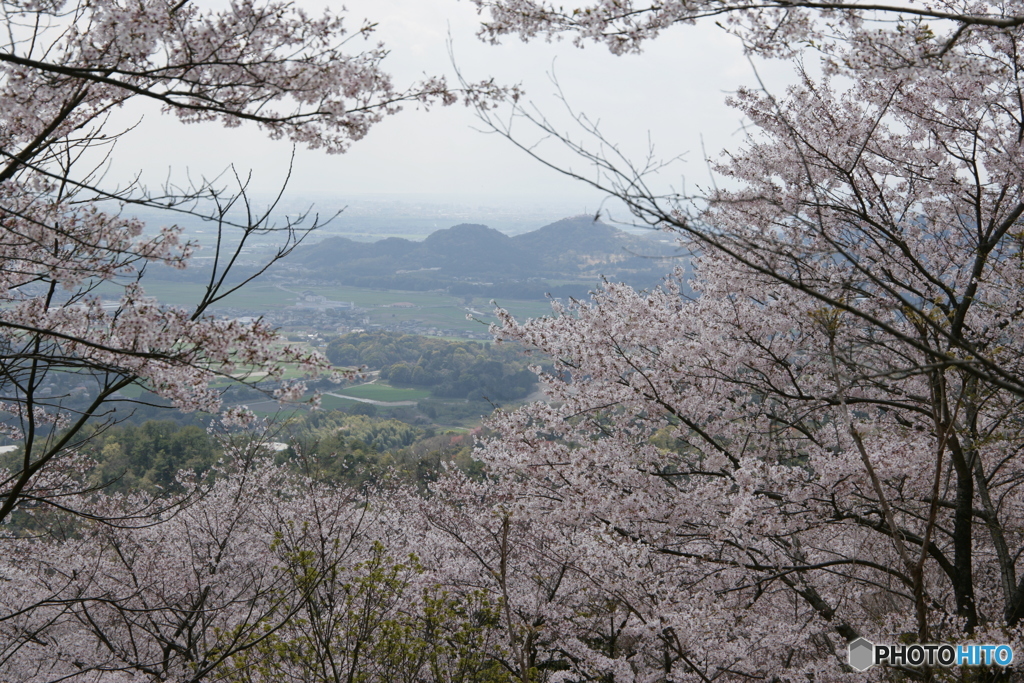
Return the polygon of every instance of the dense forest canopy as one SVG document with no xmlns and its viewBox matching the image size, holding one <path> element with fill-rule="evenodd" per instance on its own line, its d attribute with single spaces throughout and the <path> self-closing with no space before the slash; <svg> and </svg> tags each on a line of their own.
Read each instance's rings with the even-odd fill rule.
<svg viewBox="0 0 1024 683">
<path fill-rule="evenodd" d="M 275 425 L 273 436 L 277 441 L 265 440 L 262 455 L 322 481 L 356 486 L 399 482 L 424 487 L 440 473 L 445 463 L 455 463 L 469 471 L 479 471 L 470 458 L 473 436 L 464 431 L 439 432 L 431 427 L 418 427 L 393 418 L 381 418 L 341 411 L 319 411 L 294 415 Z M 205 429 L 168 420 L 148 420 L 136 425 L 126 424 L 102 430 L 91 436 L 87 447 L 81 452 L 90 464 L 79 476 L 81 486 L 118 494 L 146 492 L 155 496 L 182 490 L 181 474 L 204 476 L 225 459 L 225 447 L 221 438 Z M 0 455 L 0 467 L 17 460 L 20 452 Z"/>
<path fill-rule="evenodd" d="M 486 399 L 497 401 L 522 399 L 532 392 L 536 385 L 536 374 L 529 369 L 530 364 L 537 364 L 541 356 L 526 356 L 522 347 L 515 344 L 493 344 L 489 342 L 451 341 L 435 338 L 386 332 L 359 332 L 340 336 L 330 342 L 325 353 L 333 364 L 343 366 L 360 366 L 379 371 L 379 377 L 399 386 L 430 387 L 435 396 L 477 400 Z"/>
</svg>

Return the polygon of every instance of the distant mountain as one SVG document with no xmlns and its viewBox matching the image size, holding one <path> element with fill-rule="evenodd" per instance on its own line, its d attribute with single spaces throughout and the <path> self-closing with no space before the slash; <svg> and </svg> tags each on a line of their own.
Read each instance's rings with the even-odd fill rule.
<svg viewBox="0 0 1024 683">
<path fill-rule="evenodd" d="M 421 243 L 423 251 L 418 254 L 424 267 L 440 267 L 442 276 L 492 278 L 496 276 L 509 277 L 527 276 L 530 270 L 531 254 L 523 250 L 507 235 L 482 225 L 462 224 L 448 229 L 434 232 Z"/>
<path fill-rule="evenodd" d="M 275 268 L 275 272 L 357 286 L 420 290 L 445 288 L 454 293 L 486 294 L 497 288 L 507 296 L 537 295 L 551 290 L 549 281 L 576 283 L 575 289 L 584 292 L 603 277 L 640 286 L 651 286 L 678 263 L 676 250 L 673 246 L 640 236 L 631 235 L 585 215 L 563 219 L 534 231 L 511 237 L 483 225 L 463 224 L 434 232 L 421 242 L 391 238 L 372 243 L 360 243 L 341 237 L 332 237 L 315 244 L 303 245 Z"/>
<path fill-rule="evenodd" d="M 571 251 L 583 247 L 591 251 L 613 252 L 641 244 L 647 245 L 649 240 L 631 235 L 599 221 L 590 216 L 576 216 L 561 220 L 533 231 L 520 234 L 512 239 L 525 248 L 541 249 L 553 247 L 557 250 Z"/>
<path fill-rule="evenodd" d="M 518 235 L 512 239 L 521 248 L 535 255 L 548 271 L 560 273 L 576 272 L 581 275 L 598 276 L 626 275 L 637 272 L 655 271 L 660 277 L 674 265 L 666 263 L 665 258 L 678 255 L 675 247 L 644 237 L 631 235 L 599 221 L 590 216 L 577 216 L 558 221 L 534 231 Z"/>
</svg>

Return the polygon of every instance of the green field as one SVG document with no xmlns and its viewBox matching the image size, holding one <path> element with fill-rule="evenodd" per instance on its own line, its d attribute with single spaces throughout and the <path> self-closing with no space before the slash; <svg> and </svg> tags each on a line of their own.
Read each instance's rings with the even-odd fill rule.
<svg viewBox="0 0 1024 683">
<path fill-rule="evenodd" d="M 429 390 L 406 388 L 399 388 L 380 383 L 375 383 L 355 386 L 332 392 L 356 397 L 385 402 L 406 401 L 416 401 L 430 396 Z"/>
<path fill-rule="evenodd" d="M 216 308 L 230 307 L 254 312 L 279 310 L 295 304 L 300 292 L 312 291 L 333 301 L 350 301 L 365 311 L 363 315 L 369 319 L 370 323 L 387 326 L 410 320 L 417 320 L 423 326 L 485 333 L 487 323 L 496 322 L 490 302 L 480 297 L 468 300 L 463 297 L 454 297 L 442 292 L 423 292 L 369 289 L 343 286 L 315 286 L 289 285 L 282 287 L 273 284 L 257 282 L 246 286 L 236 293 L 214 304 Z M 145 292 L 167 305 L 184 306 L 194 305 L 202 296 L 204 289 L 202 284 L 152 280 L 145 284 Z M 497 302 L 520 319 L 547 315 L 551 313 L 550 305 L 544 301 L 507 300 Z M 97 292 L 107 296 L 118 296 L 120 288 L 105 282 Z M 480 312 L 476 316 L 481 322 L 466 319 L 467 307 Z M 391 308 L 396 302 L 413 304 L 412 308 Z"/>
<path fill-rule="evenodd" d="M 493 315 L 493 306 L 481 300 L 476 301 L 470 306 L 480 314 L 473 314 L 474 320 L 468 320 L 466 306 L 461 299 L 443 295 L 445 301 L 428 305 L 420 305 L 416 308 L 406 308 L 398 309 L 382 307 L 370 310 L 367 316 L 372 324 L 391 325 L 407 320 L 418 320 L 422 325 L 448 329 L 455 329 L 476 332 L 486 332 L 488 324 L 497 322 L 497 318 Z M 499 303 L 519 320 L 551 314 L 550 306 L 547 302 L 511 300 Z M 398 301 L 416 302 L 406 298 Z"/>
<path fill-rule="evenodd" d="M 483 329 L 480 325 L 466 320 L 467 306 L 463 297 L 455 297 L 443 292 L 427 292 L 396 290 L 383 290 L 341 286 L 316 286 L 307 289 L 335 301 L 351 301 L 361 308 L 380 309 L 371 311 L 371 318 L 380 317 L 373 322 L 385 322 L 389 320 L 430 319 Z M 550 305 L 547 301 L 527 300 L 508 300 L 497 302 L 518 317 L 536 317 L 551 313 Z M 491 321 L 493 308 L 487 299 L 475 297 L 469 307 L 482 313 L 481 319 Z M 407 303 L 413 304 L 415 308 L 390 308 L 390 304 Z M 300 289 L 293 285 L 289 289 Z"/>
<path fill-rule="evenodd" d="M 342 398 L 324 394 L 321 398 L 321 408 L 324 410 L 346 410 L 350 407 L 357 404 L 359 402 L 344 399 Z"/>
</svg>

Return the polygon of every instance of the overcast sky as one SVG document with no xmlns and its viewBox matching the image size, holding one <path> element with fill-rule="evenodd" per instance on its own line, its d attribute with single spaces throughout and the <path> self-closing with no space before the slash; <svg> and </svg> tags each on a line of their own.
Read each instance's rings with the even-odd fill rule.
<svg viewBox="0 0 1024 683">
<path fill-rule="evenodd" d="M 665 186 L 707 184 L 708 172 L 700 147 L 702 135 L 707 151 L 712 155 L 742 142 L 739 114 L 723 105 L 727 92 L 756 79 L 736 39 L 709 24 L 670 30 L 639 56 L 615 57 L 596 44 L 581 50 L 566 42 L 523 44 L 512 38 L 497 46 L 482 43 L 475 35 L 480 21 L 472 4 L 464 0 L 349 0 L 346 4 L 354 27 L 365 17 L 379 23 L 376 37 L 392 49 L 385 65 L 400 86 L 430 74 L 454 75 L 446 44 L 450 37 L 458 66 L 469 81 L 493 77 L 501 83 L 520 83 L 538 110 L 572 128 L 550 78 L 556 77 L 569 106 L 601 122 L 602 132 L 632 157 L 642 158 L 650 140 L 661 158 L 683 155 L 683 161 L 662 177 Z M 555 203 L 593 212 L 600 200 L 599 194 L 540 165 L 501 137 L 483 132 L 472 111 L 458 105 L 424 112 L 410 108 L 380 124 L 342 156 L 299 149 L 290 187 L 292 197 L 321 196 L 329 203 L 378 196 L 516 204 Z M 112 173 L 117 178 L 141 170 L 152 183 L 168 175 L 214 174 L 230 163 L 254 173 L 254 188 L 267 191 L 281 183 L 291 151 L 290 143 L 269 141 L 254 127 L 227 129 L 215 125 L 181 126 L 149 104 L 119 112 L 121 122 L 142 119 L 139 127 L 120 143 Z M 560 151 L 556 145 L 546 145 L 553 160 L 586 173 L 585 165 Z M 764 77 L 781 84 L 789 67 L 776 64 L 758 67 Z"/>
</svg>

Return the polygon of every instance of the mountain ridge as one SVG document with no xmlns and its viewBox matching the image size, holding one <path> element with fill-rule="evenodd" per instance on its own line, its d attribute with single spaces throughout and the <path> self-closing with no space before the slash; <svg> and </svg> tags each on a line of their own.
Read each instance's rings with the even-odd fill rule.
<svg viewBox="0 0 1024 683">
<path fill-rule="evenodd" d="M 530 232 L 509 236 L 481 224 L 465 223 L 433 232 L 421 242 L 392 237 L 372 243 L 363 243 L 337 236 L 297 248 L 278 271 L 302 272 L 305 276 L 352 285 L 401 289 L 434 289 L 465 290 L 469 285 L 492 286 L 498 283 L 517 283 L 553 280 L 595 284 L 603 277 L 639 286 L 651 286 L 671 269 L 677 248 L 641 236 L 631 235 L 589 216 L 576 216 L 560 220 Z"/>
</svg>

